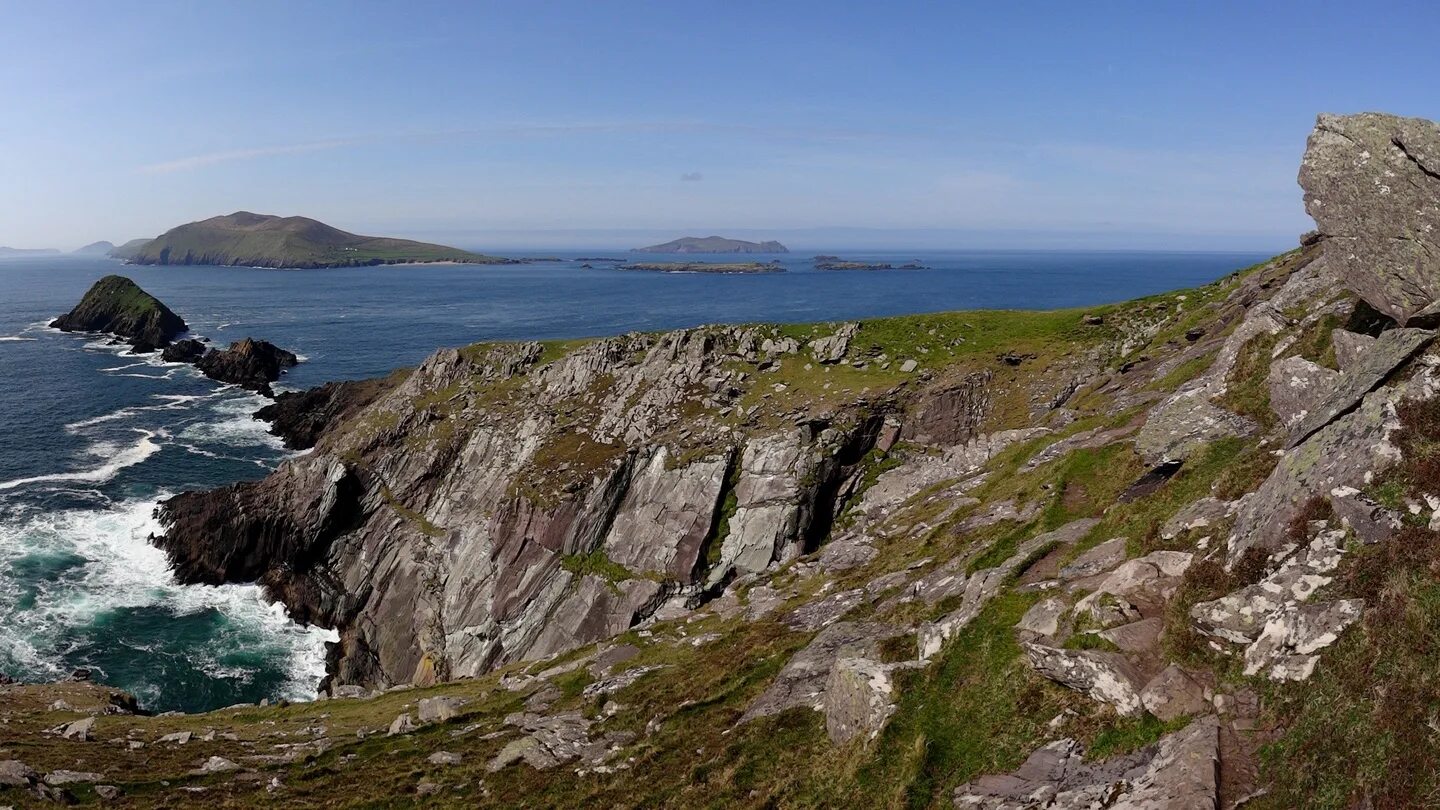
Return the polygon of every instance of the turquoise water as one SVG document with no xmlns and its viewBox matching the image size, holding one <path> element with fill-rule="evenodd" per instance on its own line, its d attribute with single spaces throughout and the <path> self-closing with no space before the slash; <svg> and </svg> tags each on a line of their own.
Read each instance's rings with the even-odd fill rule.
<svg viewBox="0 0 1440 810">
<path fill-rule="evenodd" d="M 817 250 L 863 261 L 921 262 L 930 270 L 820 273 L 810 269 L 810 252 L 781 256 L 790 273 L 766 275 L 661 274 L 582 267 L 571 261 L 500 267 L 432 266 L 306 271 L 126 267 L 110 260 L 66 257 L 0 260 L 0 674 L 34 680 L 62 677 L 77 667 L 91 667 L 99 679 L 133 691 L 150 710 L 199 710 L 267 697 L 308 698 L 322 675 L 327 630 L 296 626 L 254 586 L 180 586 L 170 577 L 162 554 L 148 544 L 155 503 L 171 493 L 261 477 L 287 454 L 251 415 L 261 398 L 205 379 L 188 367 L 130 355 L 100 339 L 51 331 L 44 324 L 73 305 L 96 278 L 115 271 L 129 275 L 186 319 L 195 333 L 223 343 L 248 335 L 269 339 L 305 358 L 279 387 L 300 388 L 335 379 L 371 376 L 418 362 L 438 347 L 484 340 L 570 338 L 722 322 L 835 320 L 950 309 L 1081 307 L 1203 283 L 1264 258 L 1253 254 L 1188 253 L 924 252 L 860 253 Z M 593 249 L 560 256 L 628 256 Z M 697 259 L 627 254 L 637 260 Z M 776 257 L 712 257 L 719 262 Z"/>
</svg>

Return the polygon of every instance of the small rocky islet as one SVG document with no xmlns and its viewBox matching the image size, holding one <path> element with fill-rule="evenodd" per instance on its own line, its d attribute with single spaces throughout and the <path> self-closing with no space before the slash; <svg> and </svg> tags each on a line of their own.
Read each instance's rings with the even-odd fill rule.
<svg viewBox="0 0 1440 810">
<path fill-rule="evenodd" d="M 163 361 L 191 364 L 211 379 L 249 389 L 268 397 L 274 396 L 271 386 L 284 372 L 299 362 L 295 355 L 268 342 L 247 337 L 222 350 L 208 346 L 204 341 L 192 338 L 175 339 L 189 330 L 187 324 L 164 304 L 126 277 L 110 274 L 95 282 L 74 309 L 51 322 L 51 326 L 66 332 L 105 333 L 131 345 L 133 353 L 149 353 L 159 350 Z"/>
<path fill-rule="evenodd" d="M 719 326 L 559 343 L 491 343 L 438 351 L 418 367 L 360 387 L 337 384 L 275 400 L 313 446 L 263 479 L 177 496 L 161 505 L 159 543 L 184 582 L 259 581 L 299 619 L 336 628 L 322 701 L 284 706 L 237 706 L 197 715 L 145 716 L 112 689 L 85 681 L 0 685 L 0 802 L 122 801 L 132 806 L 345 807 L 385 796 L 424 806 L 645 806 L 1232 807 L 1425 806 L 1440 745 L 1434 734 L 1434 604 L 1440 601 L 1440 504 L 1432 494 L 1440 432 L 1440 358 L 1433 333 L 1440 251 L 1440 125 L 1376 114 L 1319 118 L 1299 178 L 1318 229 L 1292 251 L 1204 286 L 1083 311 L 942 313 L 849 323 Z"/>
</svg>

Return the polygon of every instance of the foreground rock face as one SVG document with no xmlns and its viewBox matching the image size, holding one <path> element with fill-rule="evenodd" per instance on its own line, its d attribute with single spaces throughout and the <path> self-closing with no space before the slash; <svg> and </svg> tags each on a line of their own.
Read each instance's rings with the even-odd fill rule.
<svg viewBox="0 0 1440 810">
<path fill-rule="evenodd" d="M 150 352 L 168 345 L 175 337 L 189 329 L 183 319 L 128 278 L 110 274 L 95 282 L 76 307 L 53 321 L 50 326 L 68 332 L 103 332 L 115 335 L 131 345 L 136 353 Z"/>
<path fill-rule="evenodd" d="M 297 356 L 266 341 L 246 337 L 223 350 L 211 349 L 194 362 L 197 368 L 208 377 L 217 381 L 234 384 L 268 396 L 272 394 L 270 384 L 278 380 L 283 371 L 298 364 Z"/>
<path fill-rule="evenodd" d="M 729 327 L 595 341 L 555 362 L 542 365 L 540 344 L 517 344 L 439 353 L 318 441 L 314 454 L 291 461 L 266 481 L 177 497 L 166 505 L 164 545 L 185 580 L 204 582 L 261 580 L 301 618 L 342 628 L 334 670 L 336 682 L 381 685 L 480 673 L 507 661 L 545 655 L 620 633 L 670 602 L 683 603 L 706 587 L 789 560 L 812 547 L 835 513 L 840 483 L 867 452 L 880 426 L 875 403 L 736 428 L 737 361 L 760 362 L 760 334 Z M 681 420 L 681 410 L 699 407 L 702 415 Z"/>
<path fill-rule="evenodd" d="M 1424 311 L 1440 296 L 1440 233 L 1434 229 L 1440 218 L 1440 126 L 1426 120 L 1371 113 L 1343 116 L 1321 114 L 1310 137 L 1299 175 L 1307 211 L 1315 220 L 1324 245 L 1325 258 L 1355 292 L 1371 306 L 1403 324 Z M 1432 314 L 1421 320 L 1436 320 Z"/>
</svg>

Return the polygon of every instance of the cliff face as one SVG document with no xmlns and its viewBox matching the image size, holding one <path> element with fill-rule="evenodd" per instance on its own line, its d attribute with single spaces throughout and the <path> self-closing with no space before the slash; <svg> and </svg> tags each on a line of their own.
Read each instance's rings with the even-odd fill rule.
<svg viewBox="0 0 1440 810">
<path fill-rule="evenodd" d="M 75 308 L 53 321 L 50 326 L 68 332 L 106 332 L 122 338 L 133 347 L 135 352 L 149 352 L 168 345 L 175 337 L 189 329 L 184 321 L 157 299 L 147 293 L 129 279 L 118 275 L 108 275 L 95 282 Z"/>
</svg>

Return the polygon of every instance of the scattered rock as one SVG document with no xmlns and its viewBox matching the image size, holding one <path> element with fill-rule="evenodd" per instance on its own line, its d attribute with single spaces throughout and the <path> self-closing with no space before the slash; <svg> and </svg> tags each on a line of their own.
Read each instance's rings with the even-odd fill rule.
<svg viewBox="0 0 1440 810">
<path fill-rule="evenodd" d="M 419 722 L 425 724 L 445 722 L 459 715 L 461 709 L 466 703 L 465 699 L 449 696 L 437 696 L 439 697 L 424 698 L 418 701 L 417 710 Z"/>
<path fill-rule="evenodd" d="M 102 799 L 109 801 L 117 800 L 122 794 L 122 791 L 117 786 L 109 785 L 96 785 L 94 789 L 96 794 Z"/>
<path fill-rule="evenodd" d="M 831 742 L 840 745 L 862 734 L 870 741 L 877 736 L 896 709 L 896 693 L 893 674 L 896 670 L 914 666 L 907 663 L 885 664 L 866 658 L 845 657 L 837 659 L 826 682 L 823 705 L 827 731 Z"/>
<path fill-rule="evenodd" d="M 1040 674 L 1067 687 L 1086 694 L 1094 700 L 1113 706 L 1119 714 L 1129 716 L 1138 714 L 1144 709 L 1139 693 L 1143 683 L 1137 670 L 1121 655 L 1105 651 L 1064 649 L 1025 641 L 1022 645 L 1032 667 Z"/>
<path fill-rule="evenodd" d="M 1173 663 L 1149 682 L 1140 693 L 1140 699 L 1145 709 L 1160 720 L 1168 722 L 1184 716 L 1203 714 L 1211 708 L 1205 694 L 1205 687 L 1187 672 Z"/>
<path fill-rule="evenodd" d="M 105 777 L 99 773 L 59 769 L 47 773 L 44 778 L 45 783 L 52 786 L 80 783 L 91 783 L 99 781 Z"/>
<path fill-rule="evenodd" d="M 29 787 L 37 778 L 36 772 L 24 763 L 18 760 L 0 760 L 0 787 L 18 787 L 22 788 Z"/>
<path fill-rule="evenodd" d="M 463 757 L 459 754 L 446 751 L 437 751 L 429 756 L 426 761 L 432 764 L 452 766 L 461 764 Z"/>
<path fill-rule="evenodd" d="M 156 740 L 156 744 L 169 743 L 167 744 L 182 745 L 187 744 L 192 738 L 192 732 L 188 731 L 182 731 L 166 734 Z"/>
<path fill-rule="evenodd" d="M 190 772 L 195 775 L 204 775 L 238 770 L 241 767 L 236 763 L 226 758 L 219 756 L 211 756 L 197 769 Z"/>
<path fill-rule="evenodd" d="M 1036 603 L 1028 610 L 1016 626 L 1017 630 L 1040 637 L 1056 637 L 1060 631 L 1062 620 L 1069 612 L 1070 606 L 1063 599 L 1052 597 Z"/>
<path fill-rule="evenodd" d="M 1258 638 L 1245 652 L 1245 675 L 1263 674 L 1273 680 L 1301 681 L 1310 678 L 1318 661 L 1317 652 L 1337 641 L 1340 633 L 1360 618 L 1362 610 L 1362 600 L 1349 599 L 1315 604 L 1289 604 L 1270 617 Z"/>
<path fill-rule="evenodd" d="M 203 356 L 208 348 L 201 340 L 191 338 L 175 342 L 163 349 L 161 358 L 164 362 L 192 364 Z"/>
<path fill-rule="evenodd" d="M 1111 539 L 1084 552 L 1060 570 L 1058 577 L 1064 582 L 1094 576 L 1110 570 L 1126 560 L 1126 539 L 1121 537 Z"/>
<path fill-rule="evenodd" d="M 298 364 L 298 359 L 295 355 L 268 342 L 247 337 L 232 344 L 225 350 L 210 349 L 194 364 L 206 376 L 218 381 L 237 385 L 268 396 L 272 395 L 270 384 L 278 379 L 285 370 Z"/>
<path fill-rule="evenodd" d="M 62 736 L 67 739 L 71 739 L 81 741 L 89 741 L 92 737 L 92 732 L 96 721 L 94 717 L 88 717 L 73 722 L 67 725 L 62 732 Z"/>
<path fill-rule="evenodd" d="M 388 729 L 387 736 L 394 736 L 408 734 L 416 730 L 418 727 L 412 717 L 409 713 L 403 713 L 394 719 Z"/>
<path fill-rule="evenodd" d="M 859 323 L 848 323 L 842 325 L 834 334 L 813 340 L 809 345 L 813 358 L 818 362 L 824 364 L 832 364 L 837 363 L 845 357 L 849 348 L 849 342 L 859 330 Z"/>
<path fill-rule="evenodd" d="M 1076 740 L 1059 740 L 1037 750 L 1014 774 L 987 776 L 956 789 L 955 807 L 1006 810 L 1109 808 L 1131 810 L 1167 810 L 1171 808 L 1215 808 L 1219 806 L 1219 723 L 1214 717 L 1206 717 L 1134 753 L 1093 764 L 1083 762 L 1084 750 Z"/>
</svg>

